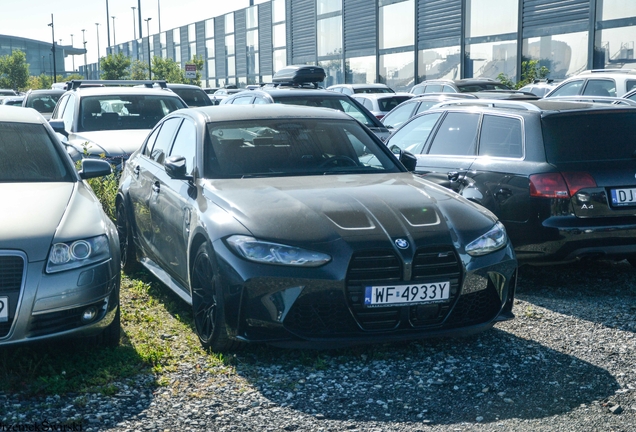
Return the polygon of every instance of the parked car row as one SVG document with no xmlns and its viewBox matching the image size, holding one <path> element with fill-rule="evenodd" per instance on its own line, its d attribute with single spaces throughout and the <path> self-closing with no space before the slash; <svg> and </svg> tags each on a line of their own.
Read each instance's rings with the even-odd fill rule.
<svg viewBox="0 0 636 432">
<path fill-rule="evenodd" d="M 72 81 L 58 101 L 49 123 L 33 109 L 4 107 L 0 112 L 0 161 L 0 184 L 14 200 L 0 227 L 0 282 L 0 309 L 0 345 L 64 336 L 89 336 L 111 347 L 119 342 L 119 271 L 148 270 L 192 307 L 196 332 L 203 346 L 218 351 L 235 350 L 245 343 L 260 342 L 283 346 L 337 347 L 352 344 L 471 334 L 512 318 L 518 263 L 543 264 L 602 257 L 628 260 L 636 266 L 636 187 L 631 144 L 636 136 L 634 106 L 542 99 L 531 94 L 502 89 L 488 81 L 472 90 L 418 95 L 389 92 L 382 86 L 319 89 L 325 70 L 314 66 L 294 66 L 283 69 L 270 84 L 225 95 L 219 106 L 188 107 L 175 87 L 168 92 L 166 83 L 130 82 L 141 87 L 111 87 L 109 82 Z M 116 223 L 109 221 L 84 179 L 110 174 L 112 166 L 121 175 L 115 207 Z M 396 106 L 381 122 L 364 106 L 367 101 L 383 104 Z"/>
</svg>

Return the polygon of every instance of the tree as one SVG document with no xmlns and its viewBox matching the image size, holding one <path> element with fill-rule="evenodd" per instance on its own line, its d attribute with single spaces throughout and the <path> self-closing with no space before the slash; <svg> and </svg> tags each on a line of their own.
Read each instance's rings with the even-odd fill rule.
<svg viewBox="0 0 636 432">
<path fill-rule="evenodd" d="M 196 86 L 201 86 L 201 80 L 202 76 L 201 71 L 203 70 L 204 66 L 204 60 L 202 56 L 200 56 L 194 55 L 192 59 L 185 64 L 194 64 L 196 67 L 196 76 L 194 79 L 193 84 L 198 85 Z"/>
<path fill-rule="evenodd" d="M 185 73 L 177 63 L 172 59 L 164 59 L 155 55 L 152 60 L 152 71 L 154 79 L 161 79 L 171 83 L 186 83 Z"/>
<path fill-rule="evenodd" d="M 148 75 L 148 66 L 146 62 L 138 60 L 134 60 L 130 67 L 130 75 L 131 79 L 136 80 L 142 80 L 147 79 Z"/>
<path fill-rule="evenodd" d="M 100 61 L 101 78 L 107 80 L 117 80 L 128 79 L 129 75 L 129 69 L 131 65 L 131 60 L 121 52 L 114 54 L 110 54 L 106 57 L 101 58 Z"/>
<path fill-rule="evenodd" d="M 23 51 L 15 50 L 10 55 L 0 56 L 0 87 L 20 90 L 24 90 L 28 88 L 29 72 L 29 66 L 26 62 L 26 55 Z"/>
<path fill-rule="evenodd" d="M 544 66 L 539 66 L 539 60 L 529 60 L 521 62 L 521 79 L 515 84 L 512 78 L 502 73 L 497 76 L 497 79 L 504 84 L 514 89 L 518 89 L 539 79 L 546 79 L 550 72 L 548 68 Z"/>
</svg>

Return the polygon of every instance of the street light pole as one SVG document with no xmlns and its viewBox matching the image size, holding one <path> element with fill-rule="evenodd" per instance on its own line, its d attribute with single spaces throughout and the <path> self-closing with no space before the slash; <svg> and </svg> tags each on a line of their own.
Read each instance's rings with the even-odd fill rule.
<svg viewBox="0 0 636 432">
<path fill-rule="evenodd" d="M 142 31 L 142 17 L 141 19 L 142 13 L 141 4 L 141 0 L 138 0 L 138 8 L 137 6 L 138 12 L 138 22 L 139 34 L 139 38 L 141 39 L 143 38 Z"/>
<path fill-rule="evenodd" d="M 88 79 L 87 62 L 87 58 L 86 43 L 87 43 L 85 39 L 85 29 L 82 29 L 82 34 L 84 53 L 84 70 L 85 78 Z"/>
<path fill-rule="evenodd" d="M 97 68 L 98 80 L 99 78 L 100 55 L 99 38 L 99 23 L 95 23 L 97 32 L 97 49 L 98 53 Z"/>
<path fill-rule="evenodd" d="M 136 34 L 136 28 L 135 17 L 135 13 L 136 7 L 132 6 L 134 7 L 131 7 L 133 14 L 133 26 L 134 40 L 136 40 L 137 39 Z"/>
<path fill-rule="evenodd" d="M 53 64 L 53 82 L 56 83 L 56 51 L 55 44 L 54 27 L 54 23 L 53 14 L 51 14 L 51 21 L 52 22 L 47 25 L 51 27 L 52 33 L 52 47 L 51 52 L 52 50 Z"/>
<path fill-rule="evenodd" d="M 151 63 L 150 44 L 150 40 L 149 21 L 153 18 L 148 18 L 143 20 L 146 21 L 147 25 L 147 30 L 148 50 L 148 57 L 149 75 L 149 79 L 152 79 L 151 67 Z"/>
<path fill-rule="evenodd" d="M 74 59 L 74 54 L 71 55 L 72 59 L 72 68 L 73 72 L 75 72 Z M 73 43 L 73 34 L 70 34 L 71 38 L 71 47 L 74 48 Z"/>
<path fill-rule="evenodd" d="M 113 46 L 116 46 L 116 41 L 115 24 L 115 16 L 112 16 L 113 24 Z"/>
<path fill-rule="evenodd" d="M 106 0 L 106 10 L 107 34 L 107 47 L 111 46 L 110 41 L 110 34 L 109 15 L 109 4 L 108 0 Z"/>
</svg>

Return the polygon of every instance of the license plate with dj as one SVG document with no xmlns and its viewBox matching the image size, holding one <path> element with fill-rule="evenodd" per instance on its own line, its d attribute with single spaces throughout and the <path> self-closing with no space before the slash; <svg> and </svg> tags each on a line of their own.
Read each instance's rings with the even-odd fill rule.
<svg viewBox="0 0 636 432">
<path fill-rule="evenodd" d="M 390 286 L 369 286 L 365 287 L 365 294 L 364 305 L 367 307 L 377 307 L 403 305 L 413 305 L 427 303 L 437 303 L 449 300 L 450 286 L 450 281 L 432 283 Z"/>
<path fill-rule="evenodd" d="M 3 322 L 7 322 L 8 320 L 8 316 L 9 306 L 8 297 L 4 296 L 0 298 L 0 323 Z"/>
<path fill-rule="evenodd" d="M 611 194 L 612 206 L 631 206 L 636 205 L 636 188 L 627 188 L 623 189 L 612 189 Z"/>
</svg>

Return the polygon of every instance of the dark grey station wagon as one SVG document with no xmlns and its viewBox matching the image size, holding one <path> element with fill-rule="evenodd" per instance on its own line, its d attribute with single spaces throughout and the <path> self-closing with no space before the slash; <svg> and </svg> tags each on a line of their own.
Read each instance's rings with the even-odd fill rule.
<svg viewBox="0 0 636 432">
<path fill-rule="evenodd" d="M 505 225 L 520 263 L 554 263 L 586 258 L 605 257 L 628 260 L 636 266 L 636 108 L 610 106 L 598 104 L 541 100 L 524 102 L 479 100 L 450 102 L 444 107 L 425 112 L 406 123 L 390 137 L 386 144 L 396 152 L 407 151 L 417 155 L 417 173 L 447 187 L 491 210 Z"/>
</svg>

